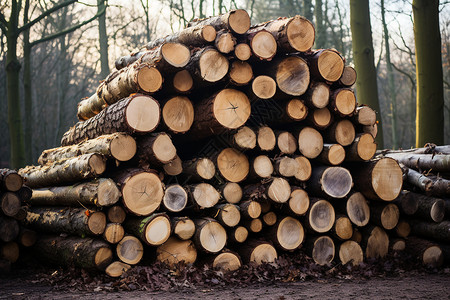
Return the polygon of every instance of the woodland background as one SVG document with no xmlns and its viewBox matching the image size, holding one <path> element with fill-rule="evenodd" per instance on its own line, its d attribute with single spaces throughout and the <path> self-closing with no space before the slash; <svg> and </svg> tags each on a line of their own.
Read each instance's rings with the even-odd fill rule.
<svg viewBox="0 0 450 300">
<path fill-rule="evenodd" d="M 77 122 L 76 114 L 77 104 L 80 100 L 93 94 L 100 81 L 106 77 L 114 67 L 114 62 L 117 57 L 128 54 L 153 39 L 180 30 L 193 18 L 219 14 L 235 8 L 243 8 L 248 11 L 254 24 L 284 16 L 303 15 L 314 23 L 316 30 L 316 42 L 314 48 L 334 48 L 343 54 L 348 64 L 353 65 L 351 18 L 351 0 L 134 0 L 126 1 L 108 0 L 63 1 L 17 0 L 7 1 L 1 0 L 0 5 L 0 167 L 20 167 L 24 164 L 36 164 L 37 158 L 44 149 L 60 146 L 61 135 Z M 416 64 L 412 9 L 413 1 L 401 0 L 372 0 L 370 4 L 370 24 L 372 33 L 377 81 L 378 99 L 380 108 L 379 115 L 383 129 L 383 143 L 379 143 L 379 148 L 409 148 L 416 146 Z M 439 1 L 437 13 L 439 18 L 443 79 L 443 106 L 436 108 L 444 114 L 442 126 L 444 134 L 443 143 L 450 145 L 450 1 Z M 9 119 L 15 128 L 20 127 L 19 133 L 12 133 L 8 121 L 7 74 L 8 30 L 14 14 L 17 18 L 16 46 L 17 62 L 8 66 L 19 69 L 19 92 L 15 97 L 19 113 Z M 11 134 L 23 134 L 25 154 L 21 163 L 11 163 Z M 418 30 L 428 31 L 427 26 L 421 26 Z M 431 114 L 431 119 L 438 117 Z M 365 2 L 369 0 L 355 0 Z"/>
</svg>

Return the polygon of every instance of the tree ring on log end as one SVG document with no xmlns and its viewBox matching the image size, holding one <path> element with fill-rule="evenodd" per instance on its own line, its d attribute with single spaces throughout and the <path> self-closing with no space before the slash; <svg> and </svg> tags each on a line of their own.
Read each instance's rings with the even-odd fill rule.
<svg viewBox="0 0 450 300">
<path fill-rule="evenodd" d="M 250 256 L 250 262 L 254 262 L 257 264 L 267 263 L 271 263 L 275 261 L 278 257 L 276 250 L 273 246 L 267 243 L 263 243 L 255 247 Z"/>
<path fill-rule="evenodd" d="M 310 212 L 308 216 L 308 220 L 311 227 L 315 232 L 321 233 L 328 232 L 332 227 L 334 223 L 335 219 L 335 212 L 333 207 L 328 201 L 324 200 L 319 200 L 311 206 Z"/>
<path fill-rule="evenodd" d="M 342 243 L 339 249 L 339 253 L 338 255 L 340 260 L 343 265 L 350 263 L 354 266 L 356 266 L 363 262 L 363 252 L 360 245 L 357 242 L 349 240 L 351 241 L 346 241 Z"/>
<path fill-rule="evenodd" d="M 318 238 L 317 238 L 314 243 L 312 252 L 312 256 L 315 262 L 320 265 L 325 265 L 331 263 L 334 258 L 335 252 L 335 246 L 333 241 L 330 237 L 326 236 L 322 236 Z"/>
<path fill-rule="evenodd" d="M 91 213 L 88 219 L 88 226 L 90 230 L 93 234 L 98 235 L 103 234 L 104 231 L 106 227 L 106 215 L 102 212 L 95 212 Z"/>
<path fill-rule="evenodd" d="M 222 250 L 226 243 L 227 237 L 226 232 L 222 225 L 217 222 L 209 222 L 203 226 L 200 233 L 200 239 L 201 243 L 205 250 L 211 253 L 216 253 Z"/>
<path fill-rule="evenodd" d="M 359 227 L 367 225 L 369 221 L 370 217 L 370 209 L 366 200 L 364 196 L 361 193 L 357 192 L 351 195 L 347 201 L 346 206 L 346 211 L 349 218 L 352 223 Z"/>
<path fill-rule="evenodd" d="M 433 266 L 434 267 L 438 267 L 442 265 L 444 260 L 444 256 L 440 247 L 436 246 L 431 246 L 425 250 L 422 256 L 422 260 L 425 265 Z"/>
<path fill-rule="evenodd" d="M 204 25 L 202 29 L 202 30 L 201 34 L 204 40 L 208 42 L 211 42 L 215 40 L 217 33 L 213 26 L 209 25 Z"/>
<path fill-rule="evenodd" d="M 150 214 L 158 208 L 162 200 L 164 192 L 160 178 L 156 174 L 147 172 L 142 172 L 135 175 L 128 179 L 125 183 L 122 191 L 124 204 L 129 210 L 137 215 L 145 216 Z"/>
<path fill-rule="evenodd" d="M 280 90 L 289 95 L 295 96 L 299 96 L 304 94 L 308 88 L 310 81 L 310 74 L 308 66 L 305 60 L 299 57 L 295 56 L 289 56 L 280 62 L 277 68 L 276 77 L 276 81 Z"/>
<path fill-rule="evenodd" d="M 162 244 L 167 241 L 170 235 L 171 231 L 171 227 L 169 219 L 165 215 L 161 215 L 156 217 L 151 221 L 147 225 L 145 229 L 145 237 L 147 242 L 151 245 L 157 246 Z"/>
<path fill-rule="evenodd" d="M 112 156 L 116 159 L 120 161 L 127 161 L 131 159 L 135 154 L 137 149 L 136 142 L 133 137 L 125 134 L 119 134 L 113 138 L 110 143 L 110 151 Z"/>
<path fill-rule="evenodd" d="M 251 47 L 253 51 L 253 52 L 258 58 L 263 59 L 270 59 L 275 55 L 277 48 L 277 43 L 275 39 L 272 34 L 267 31 L 261 31 L 256 33 L 251 41 Z"/>
<path fill-rule="evenodd" d="M 190 51 L 188 47 L 182 44 L 178 43 L 165 43 L 161 48 L 161 52 L 164 57 L 165 60 L 171 65 L 175 67 L 181 68 L 186 66 L 189 63 L 191 55 L 190 56 Z"/>
<path fill-rule="evenodd" d="M 238 34 L 243 34 L 249 29 L 251 24 L 250 22 L 250 18 L 246 10 L 241 9 L 237 9 L 237 10 L 230 12 L 229 18 L 228 19 L 228 23 L 230 27 L 231 30 Z"/>
<path fill-rule="evenodd" d="M 320 55 L 318 61 L 318 65 L 319 71 L 322 76 L 326 81 L 335 82 L 340 78 L 343 73 L 344 69 L 344 62 L 341 56 L 335 51 L 326 49 Z"/>
<path fill-rule="evenodd" d="M 119 243 L 116 248 L 118 257 L 125 263 L 133 265 L 138 263 L 142 259 L 144 250 L 142 244 L 136 237 L 132 236 L 125 236 Z"/>
<path fill-rule="evenodd" d="M 277 240 L 281 247 L 286 250 L 295 250 L 300 246 L 304 239 L 304 230 L 302 224 L 298 220 L 291 217 L 284 217 L 280 222 L 277 229 Z"/>
<path fill-rule="evenodd" d="M 191 90 L 193 86 L 193 79 L 188 70 L 185 69 L 178 72 L 174 75 L 173 81 L 173 85 L 176 90 L 181 93 L 185 93 Z"/>
<path fill-rule="evenodd" d="M 217 160 L 217 164 L 219 171 L 223 177 L 227 180 L 231 182 L 239 182 L 245 179 L 248 174 L 249 170 L 249 163 L 247 157 L 242 153 L 232 148 L 226 148 L 219 153 Z"/>
<path fill-rule="evenodd" d="M 288 203 L 290 210 L 297 215 L 304 215 L 307 211 L 309 207 L 310 204 L 309 197 L 306 191 L 302 189 L 299 188 L 292 191 Z"/>
<path fill-rule="evenodd" d="M 225 187 L 224 187 L 222 192 L 225 199 L 226 200 L 230 203 L 235 204 L 239 202 L 242 199 L 243 193 L 241 186 L 239 184 L 232 182 L 228 182 Z"/>
<path fill-rule="evenodd" d="M 269 198 L 275 202 L 278 203 L 284 203 L 288 201 L 291 193 L 291 188 L 287 180 L 283 178 L 279 177 L 275 177 L 277 178 L 274 178 L 269 187 L 267 193 Z"/>
<path fill-rule="evenodd" d="M 159 90 L 161 87 L 163 83 L 163 79 L 161 73 L 155 67 L 151 66 L 145 66 L 139 70 L 137 74 L 137 82 L 139 86 L 140 89 L 144 91 L 149 93 L 153 93 Z"/>
<path fill-rule="evenodd" d="M 321 179 L 321 186 L 324 192 L 328 195 L 334 198 L 342 198 L 346 196 L 350 192 L 352 185 L 352 178 L 350 173 L 347 169 L 340 167 L 328 167 L 323 173 Z"/>
<path fill-rule="evenodd" d="M 277 85 L 276 84 L 275 80 L 268 76 L 264 75 L 260 75 L 255 78 L 252 83 L 252 90 L 258 98 L 263 99 L 268 99 L 272 98 L 275 94 Z"/>
<path fill-rule="evenodd" d="M 97 250 L 97 251 L 94 258 L 94 262 L 98 269 L 103 270 L 110 264 L 113 258 L 113 253 L 111 249 L 106 247 L 102 247 Z"/>
<path fill-rule="evenodd" d="M 164 104 L 162 112 L 163 121 L 170 130 L 176 133 L 183 133 L 188 131 L 191 127 L 193 123 L 194 119 L 194 108 L 191 101 L 187 97 L 183 96 L 177 96 L 172 98 Z"/>
<path fill-rule="evenodd" d="M 223 126 L 228 129 L 235 129 L 240 127 L 247 121 L 250 116 L 251 112 L 251 107 L 250 102 L 248 98 L 243 92 L 232 89 L 224 89 L 217 94 L 214 100 L 213 113 L 219 123 Z"/>
<path fill-rule="evenodd" d="M 136 132 L 149 132 L 154 130 L 160 121 L 160 110 L 158 102 L 153 99 L 152 97 L 140 95 L 141 96 L 135 96 L 130 102 L 126 108 L 126 112 L 125 112 L 127 124 Z"/>
<path fill-rule="evenodd" d="M 291 119 L 295 121 L 299 121 L 303 120 L 307 116 L 308 110 L 306 106 L 302 100 L 298 99 L 293 99 L 288 102 L 288 103 L 286 107 L 286 111 L 288 115 Z"/>
<path fill-rule="evenodd" d="M 298 16 L 296 16 L 288 22 L 287 27 L 287 37 L 290 45 L 296 50 L 302 52 L 308 51 L 313 46 L 315 38 L 315 30 L 313 25 L 310 21 L 305 18 Z"/>
<path fill-rule="evenodd" d="M 386 157 L 377 161 L 371 173 L 372 176 L 371 181 L 374 192 L 384 201 L 391 201 L 398 197 L 400 193 L 402 186 L 403 180 L 403 176 L 402 171 L 399 165 L 394 159 Z"/>
<path fill-rule="evenodd" d="M 229 68 L 229 62 L 227 58 L 221 54 L 216 50 L 211 48 L 205 52 L 201 55 L 199 63 L 200 69 L 200 75 L 203 80 L 210 82 L 216 82 L 223 78 L 228 72 Z"/>
<path fill-rule="evenodd" d="M 212 266 L 219 269 L 226 271 L 234 271 L 240 268 L 241 266 L 241 262 L 239 258 L 236 254 L 229 252 L 224 252 L 219 254 L 218 254 L 214 260 Z"/>
</svg>

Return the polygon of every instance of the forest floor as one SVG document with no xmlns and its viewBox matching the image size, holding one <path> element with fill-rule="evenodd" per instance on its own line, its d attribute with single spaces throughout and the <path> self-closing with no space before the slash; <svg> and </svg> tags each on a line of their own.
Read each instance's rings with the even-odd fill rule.
<svg viewBox="0 0 450 300">
<path fill-rule="evenodd" d="M 0 275 L 0 299 L 80 299 L 84 297 L 91 299 L 216 299 L 220 298 L 229 300 L 242 299 L 362 299 L 450 299 L 450 267 L 427 268 L 409 257 L 399 256 L 391 256 L 385 259 L 368 262 L 356 267 L 339 265 L 319 267 L 308 258 L 297 254 L 280 258 L 275 264 L 256 266 L 245 266 L 237 271 L 225 273 L 205 267 L 182 266 L 173 271 L 169 270 L 166 266 L 156 263 L 148 267 L 136 266 L 121 278 L 111 278 L 103 274 L 96 273 L 92 274 L 80 269 L 57 269 L 31 263 L 22 263 L 15 265 L 10 273 L 5 276 Z"/>
</svg>

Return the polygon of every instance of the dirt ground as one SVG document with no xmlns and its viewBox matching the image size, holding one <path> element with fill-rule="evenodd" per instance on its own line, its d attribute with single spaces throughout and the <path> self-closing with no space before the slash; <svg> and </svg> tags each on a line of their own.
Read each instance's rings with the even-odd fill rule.
<svg viewBox="0 0 450 300">
<path fill-rule="evenodd" d="M 0 278 L 0 299 L 80 299 L 85 297 L 89 299 L 189 299 L 225 299 L 229 300 L 242 299 L 371 299 L 450 299 L 450 272 L 443 272 L 436 274 L 431 274 L 415 272 L 387 277 L 366 279 L 338 279 L 334 278 L 321 280 L 300 281 L 288 283 L 256 284 L 245 287 L 232 286 L 208 288 L 181 288 L 170 291 L 159 291 L 155 292 L 145 291 L 107 291 L 95 288 L 91 291 L 79 291 L 75 288 L 66 289 L 62 288 L 57 288 L 38 282 L 35 275 L 20 272 L 6 278 Z"/>
</svg>

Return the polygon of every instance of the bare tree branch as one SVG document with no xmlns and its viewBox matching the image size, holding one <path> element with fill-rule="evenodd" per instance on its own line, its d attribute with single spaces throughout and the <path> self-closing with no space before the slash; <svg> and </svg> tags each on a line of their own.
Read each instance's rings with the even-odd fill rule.
<svg viewBox="0 0 450 300">
<path fill-rule="evenodd" d="M 67 0 L 43 12 L 42 14 L 26 24 L 19 28 L 17 32 L 18 34 L 25 30 L 29 28 L 44 18 L 48 16 L 54 12 L 62 8 L 74 3 L 78 1 L 79 0 Z"/>
<path fill-rule="evenodd" d="M 407 72 L 402 70 L 399 68 L 393 63 L 391 63 L 394 69 L 395 69 L 400 73 L 407 77 L 411 83 L 413 87 L 414 85 L 415 87 L 415 80 L 413 76 Z"/>
</svg>

